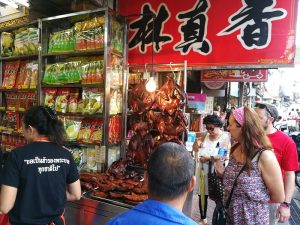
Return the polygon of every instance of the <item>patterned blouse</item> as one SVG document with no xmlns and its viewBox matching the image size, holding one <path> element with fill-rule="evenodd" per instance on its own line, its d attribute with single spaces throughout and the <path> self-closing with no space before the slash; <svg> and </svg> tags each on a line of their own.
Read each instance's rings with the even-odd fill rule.
<svg viewBox="0 0 300 225">
<path fill-rule="evenodd" d="M 243 171 L 238 178 L 236 186 L 233 192 L 232 198 L 229 206 L 228 213 L 227 225 L 264 225 L 269 224 L 269 207 L 268 209 L 269 194 L 258 167 L 257 157 L 251 162 L 253 168 L 250 172 L 250 177 L 247 172 L 248 171 Z M 228 198 L 235 179 L 235 178 L 243 166 L 240 162 L 238 162 L 235 158 L 231 156 L 228 165 L 225 170 L 223 177 L 223 181 L 225 190 L 224 197 L 224 206 Z"/>
</svg>

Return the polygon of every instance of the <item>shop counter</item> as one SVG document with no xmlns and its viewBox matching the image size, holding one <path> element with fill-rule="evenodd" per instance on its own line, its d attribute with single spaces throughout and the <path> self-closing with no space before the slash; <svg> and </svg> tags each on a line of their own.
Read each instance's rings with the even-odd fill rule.
<svg viewBox="0 0 300 225">
<path fill-rule="evenodd" d="M 117 215 L 133 207 L 133 206 L 125 204 L 120 202 L 107 200 L 96 200 L 85 197 L 82 197 L 81 200 L 73 202 L 68 202 L 66 207 L 65 214 L 66 224 L 75 225 L 101 225 L 105 224 L 108 220 Z"/>
</svg>

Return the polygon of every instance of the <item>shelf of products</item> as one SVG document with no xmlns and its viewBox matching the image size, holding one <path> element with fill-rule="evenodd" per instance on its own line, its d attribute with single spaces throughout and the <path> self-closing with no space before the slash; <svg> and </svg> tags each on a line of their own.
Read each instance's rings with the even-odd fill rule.
<svg viewBox="0 0 300 225">
<path fill-rule="evenodd" d="M 101 172 L 117 159 L 122 148 L 122 131 L 124 114 L 123 105 L 124 94 L 123 85 L 126 81 L 124 70 L 127 58 L 123 49 L 125 38 L 125 24 L 123 18 L 116 18 L 106 9 L 99 9 L 85 13 L 81 12 L 44 19 L 40 22 L 41 30 L 42 49 L 41 56 L 41 103 L 54 108 L 63 122 L 68 136 L 69 143 L 86 149 L 82 152 L 82 159 L 90 159 L 91 163 L 83 162 L 82 166 L 79 166 L 82 171 Z M 110 155 L 110 145 L 117 143 L 118 150 L 116 154 Z M 94 151 L 98 151 L 98 147 L 105 151 L 97 160 Z M 83 145 L 88 145 L 87 149 Z"/>
<path fill-rule="evenodd" d="M 48 18 L 6 29 L 0 30 L 1 44 L 0 55 L 1 73 L 0 92 L 1 96 L 0 111 L 0 134 L 14 136 L 21 136 L 19 124 L 24 111 L 34 105 L 45 105 L 54 108 L 65 127 L 68 138 L 68 143 L 77 146 L 90 149 L 96 146 L 105 149 L 100 162 L 98 158 L 97 163 L 102 165 L 95 171 L 92 167 L 91 172 L 100 172 L 107 168 L 111 163 L 119 158 L 124 145 L 122 140 L 125 114 L 123 103 L 125 99 L 125 85 L 127 81 L 125 70 L 127 55 L 124 45 L 127 35 L 125 20 L 114 16 L 110 10 L 104 9 L 93 10 Z M 82 155 L 83 159 L 97 160 L 92 156 Z M 8 121 L 14 116 L 18 121 Z M 82 169 L 88 171 L 87 166 Z"/>
</svg>

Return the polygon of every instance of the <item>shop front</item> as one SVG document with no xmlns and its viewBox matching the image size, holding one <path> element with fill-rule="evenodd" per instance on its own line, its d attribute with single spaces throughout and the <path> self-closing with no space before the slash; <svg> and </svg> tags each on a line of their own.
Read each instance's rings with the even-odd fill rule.
<svg viewBox="0 0 300 225">
<path fill-rule="evenodd" d="M 48 106 L 55 109 L 65 128 L 68 138 L 63 146 L 71 152 L 80 172 L 81 185 L 83 193 L 80 201 L 67 203 L 65 215 L 67 224 L 81 225 L 104 224 L 111 218 L 133 207 L 148 198 L 147 186 L 143 176 L 147 169 L 147 163 L 150 156 L 160 144 L 169 141 L 186 144 L 189 131 L 201 132 L 203 116 L 213 111 L 213 99 L 209 92 L 204 92 L 201 85 L 205 85 L 208 90 L 222 89 L 226 104 L 230 102 L 230 82 L 241 82 L 237 96 L 237 105 L 243 105 L 246 100 L 253 103 L 253 98 L 249 97 L 250 83 L 259 83 L 268 81 L 268 68 L 289 67 L 294 65 L 295 47 L 295 20 L 297 12 L 297 0 L 273 0 L 272 4 L 261 2 L 252 5 L 244 1 L 234 0 L 224 11 L 224 3 L 204 0 L 177 2 L 171 1 L 143 0 L 121 1 L 108 1 L 100 8 L 57 15 L 49 17 L 41 17 L 7 27 L 1 29 L 1 70 L 0 105 L 1 117 L 0 128 L 1 148 L 8 154 L 15 148 L 26 144 L 21 127 L 22 116 L 25 110 L 36 105 Z M 184 209 L 184 214 L 191 215 L 191 196 L 188 196 Z M 82 9 L 83 5 L 78 6 L 72 5 L 72 9 Z M 198 82 L 190 82 L 195 88 L 189 87 L 189 78 Z"/>
</svg>

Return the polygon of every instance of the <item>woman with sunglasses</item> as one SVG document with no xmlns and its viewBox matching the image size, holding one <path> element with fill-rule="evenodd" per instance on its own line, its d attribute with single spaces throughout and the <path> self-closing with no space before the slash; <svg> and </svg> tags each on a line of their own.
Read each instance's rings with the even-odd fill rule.
<svg viewBox="0 0 300 225">
<path fill-rule="evenodd" d="M 235 142 L 231 149 L 229 163 L 226 168 L 218 161 L 214 164 L 218 174 L 223 177 L 224 191 L 224 206 L 228 206 L 227 215 L 227 225 L 241 224 L 246 225 L 264 225 L 269 224 L 269 208 L 268 203 L 269 199 L 275 202 L 284 202 L 284 190 L 281 172 L 280 168 L 274 153 L 272 150 L 272 146 L 264 130 L 257 113 L 252 109 L 246 106 L 234 110 L 230 116 L 228 129 L 232 138 Z"/>
<path fill-rule="evenodd" d="M 199 155 L 199 166 L 197 170 L 197 180 L 199 184 L 199 193 L 198 191 L 199 197 L 199 206 L 201 219 L 200 224 L 206 224 L 207 222 L 206 215 L 207 211 L 208 199 L 208 186 L 207 173 L 208 175 L 210 157 L 213 156 L 218 159 L 218 148 L 221 147 L 226 149 L 230 149 L 230 138 L 229 133 L 222 130 L 223 124 L 220 117 L 216 115 L 209 115 L 204 118 L 203 123 L 206 127 L 207 131 L 201 134 L 196 140 L 193 146 L 193 149 L 197 158 Z M 201 182 L 200 175 L 202 173 L 204 176 L 204 194 L 203 189 L 201 193 L 201 183 L 203 185 L 203 181 Z M 225 156 L 223 156 L 226 161 L 228 154 Z"/>
<path fill-rule="evenodd" d="M 14 149 L 10 154 L 5 165 L 3 174 L 0 198 L 0 214 L 4 214 L 8 213 L 11 225 L 64 225 L 64 220 L 63 216 L 65 205 L 67 200 L 79 200 L 81 196 L 81 191 L 78 171 L 74 161 L 70 152 L 60 146 L 64 143 L 65 133 L 62 122 L 58 120 L 55 111 L 48 107 L 40 106 L 35 106 L 25 112 L 22 123 L 23 133 L 28 145 Z"/>
</svg>

